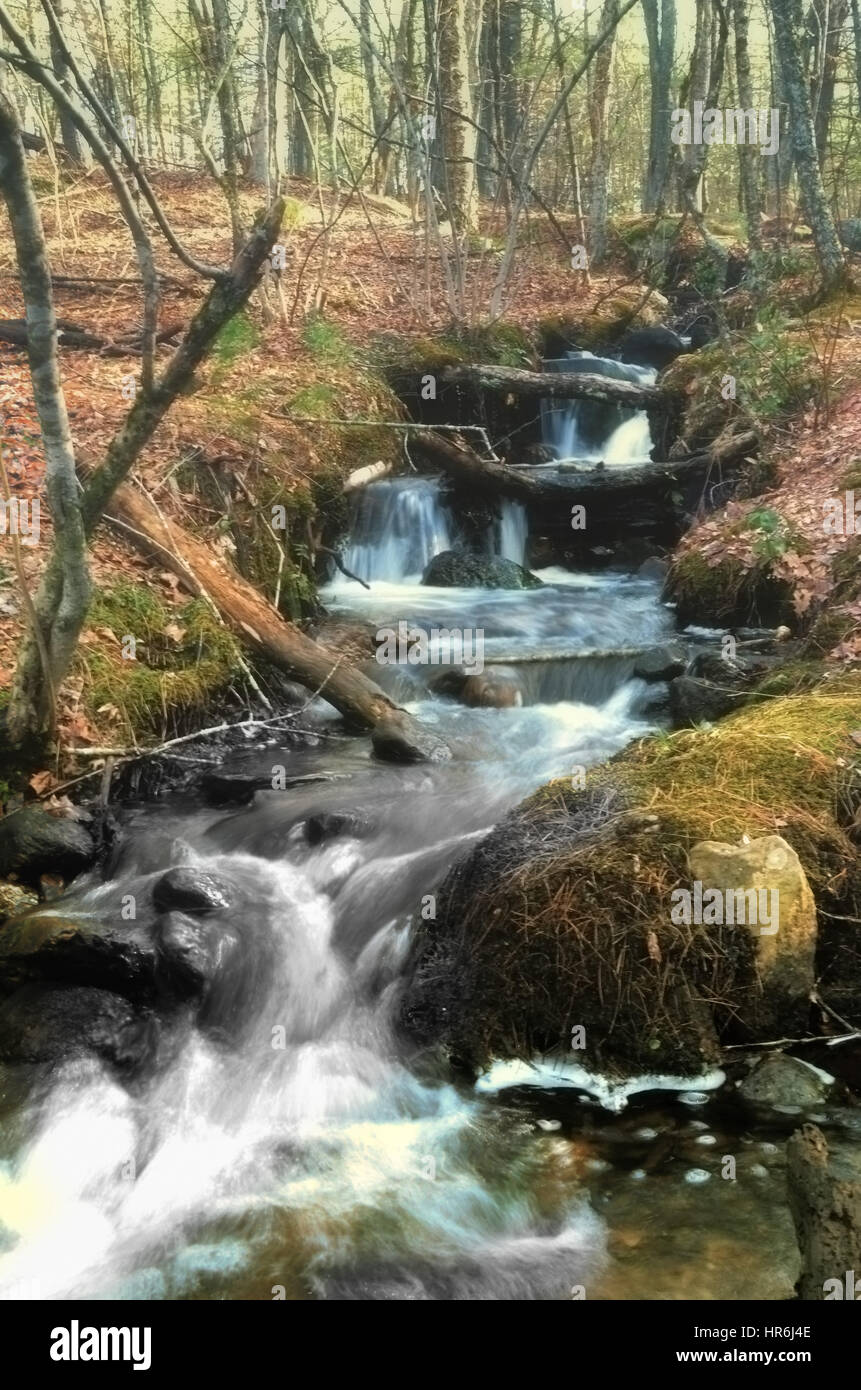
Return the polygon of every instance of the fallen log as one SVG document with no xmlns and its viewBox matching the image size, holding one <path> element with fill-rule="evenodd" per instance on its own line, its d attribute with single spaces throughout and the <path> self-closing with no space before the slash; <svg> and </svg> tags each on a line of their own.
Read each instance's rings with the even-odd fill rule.
<svg viewBox="0 0 861 1390">
<path fill-rule="evenodd" d="M 107 356 L 140 355 L 142 338 L 140 331 L 110 339 L 93 334 L 76 324 L 62 319 L 57 319 L 58 341 L 59 345 L 84 350 L 96 350 Z M 26 319 L 0 319 L 0 340 L 26 348 L 28 344 L 28 332 Z M 169 342 L 184 330 L 184 323 L 172 323 L 156 334 L 157 343 Z"/>
<path fill-rule="evenodd" d="M 861 1160 L 856 1147 L 845 1143 L 829 1143 L 814 1124 L 806 1124 L 789 1139 L 787 1146 L 787 1182 L 789 1201 L 801 1254 L 802 1268 L 796 1288 L 799 1298 L 804 1301 L 857 1300 L 855 1278 L 861 1279 Z"/>
<path fill-rule="evenodd" d="M 709 450 L 678 460 L 663 460 L 636 467 L 615 466 L 609 467 L 584 465 L 582 471 L 540 471 L 532 467 L 514 468 L 483 459 L 465 444 L 426 428 L 417 426 L 410 439 L 451 476 L 476 492 L 498 497 L 506 497 L 528 503 L 559 496 L 567 501 L 598 502 L 605 496 L 625 497 L 670 488 L 701 473 L 705 478 L 713 468 L 736 462 L 757 449 L 759 439 L 750 430 L 716 442 Z"/>
<path fill-rule="evenodd" d="M 121 484 L 111 497 L 106 512 L 141 550 L 158 555 L 159 561 L 176 574 L 191 593 L 209 598 L 227 625 L 256 654 L 332 704 L 355 729 L 372 731 L 375 752 L 388 760 L 410 762 L 443 761 L 452 755 L 445 744 L 397 705 L 364 674 L 339 657 L 334 657 L 282 616 L 267 599 L 239 575 L 231 573 L 213 556 L 211 547 L 165 517 L 141 491 L 130 484 Z"/>
<path fill-rule="evenodd" d="M 515 395 L 565 399 L 588 399 L 638 408 L 645 408 L 671 399 L 670 394 L 654 386 L 640 386 L 634 383 L 589 373 L 571 372 L 533 372 L 523 369 L 489 365 L 458 365 L 445 368 L 439 376 L 445 385 L 467 385 L 489 391 L 508 392 Z"/>
<path fill-rule="evenodd" d="M 450 438 L 419 426 L 411 435 L 411 442 L 419 446 L 453 478 L 477 492 L 524 501 L 537 500 L 542 494 L 541 482 L 528 474 L 482 458 L 465 444 L 453 442 Z"/>
<path fill-rule="evenodd" d="M 754 432 L 746 431 L 715 442 L 710 449 L 676 460 L 660 460 L 636 467 L 616 466 L 611 467 L 591 466 L 579 471 L 573 469 L 546 474 L 539 484 L 542 494 L 563 493 L 567 500 L 582 498 L 594 500 L 607 495 L 632 495 L 688 481 L 699 473 L 705 478 L 712 469 L 735 463 L 756 452 L 759 440 Z"/>
</svg>

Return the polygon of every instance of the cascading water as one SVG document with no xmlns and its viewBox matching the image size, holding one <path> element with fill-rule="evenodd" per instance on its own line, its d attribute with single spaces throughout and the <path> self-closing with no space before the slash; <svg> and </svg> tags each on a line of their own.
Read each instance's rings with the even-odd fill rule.
<svg viewBox="0 0 861 1390">
<path fill-rule="evenodd" d="M 137 930 L 165 930 L 156 901 L 152 889 L 172 863 L 216 874 L 230 886 L 223 930 L 238 941 L 228 987 L 192 1025 L 181 1011 L 157 1034 L 157 1064 L 128 1084 L 105 1062 L 82 1055 L 43 1068 L 23 1101 L 10 1067 L 0 1071 L 0 1298 L 563 1299 L 585 1284 L 591 1297 L 679 1297 L 679 1273 L 695 1266 L 698 1297 L 743 1296 L 745 1277 L 789 1297 L 792 1235 L 778 1196 L 758 1195 L 755 1183 L 722 1184 L 712 1225 L 724 1231 L 734 1222 L 748 1242 L 728 1260 L 694 1259 L 662 1232 L 685 1229 L 694 1191 L 683 1178 L 694 1159 L 703 1167 L 702 1124 L 676 1105 L 680 1170 L 663 1182 L 657 1215 L 650 1210 L 640 1179 L 643 1116 L 603 1121 L 581 1101 L 543 1090 L 497 1098 L 413 1069 L 391 1019 L 416 905 L 435 889 L 451 863 L 538 783 L 608 756 L 650 726 L 647 686 L 631 677 L 630 649 L 661 637 L 670 625 L 653 582 L 622 576 L 543 571 L 544 588 L 525 591 L 426 588 L 417 582 L 427 560 L 449 545 L 455 526 L 432 479 L 372 483 L 359 499 L 345 565 L 372 585 L 370 592 L 339 576 L 326 595 L 330 607 L 383 625 L 399 621 L 483 629 L 485 669 L 507 669 L 522 698 L 509 708 L 468 708 L 436 695 L 429 671 L 380 668 L 425 720 L 472 751 L 446 765 L 399 767 L 371 762 L 364 741 L 342 736 L 327 705 L 316 702 L 317 739 L 296 749 L 262 737 L 241 760 L 242 773 L 267 777 L 278 764 L 325 778 L 318 784 L 260 792 L 248 808 L 222 813 L 183 799 L 127 814 L 120 853 L 104 881 L 94 874 L 43 912 L 116 923 L 129 900 L 138 904 Z M 527 517 L 512 506 L 503 511 L 495 539 L 499 553 L 523 559 Z M 647 1256 L 635 1266 L 614 1264 L 607 1236 L 641 1230 Z M 708 1194 L 697 1188 L 697 1226 L 708 1228 Z M 761 1230 L 768 1229 L 768 1264 L 757 1253 Z M 568 420 L 569 438 L 585 425 Z"/>
<path fill-rule="evenodd" d="M 400 583 L 410 578 L 418 580 L 432 556 L 450 548 L 453 525 L 449 512 L 442 502 L 439 484 L 435 479 L 418 477 L 373 482 L 359 492 L 351 524 L 351 537 L 343 558 L 346 568 L 367 582 L 378 580 Z"/>
<path fill-rule="evenodd" d="M 653 446 L 646 411 L 588 400 L 570 403 L 550 400 L 541 403 L 543 442 L 554 450 L 557 460 L 603 461 L 607 465 L 627 465 L 648 461 Z M 546 360 L 543 365 L 545 371 L 583 372 L 648 386 L 655 382 L 657 374 L 653 368 L 633 365 L 597 356 L 587 351 L 571 351 L 563 358 Z"/>
</svg>

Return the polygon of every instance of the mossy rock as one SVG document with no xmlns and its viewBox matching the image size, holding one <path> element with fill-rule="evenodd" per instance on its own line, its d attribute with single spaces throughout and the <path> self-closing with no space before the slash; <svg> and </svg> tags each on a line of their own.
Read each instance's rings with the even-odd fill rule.
<svg viewBox="0 0 861 1390">
<path fill-rule="evenodd" d="M 793 619 L 791 586 L 785 581 L 775 577 L 768 561 L 747 567 L 733 556 L 727 555 L 712 563 L 694 549 L 688 549 L 673 559 L 664 594 L 666 599 L 675 603 L 679 623 L 682 627 L 692 624 L 703 626 L 777 626 Z"/>
<path fill-rule="evenodd" d="M 861 723 L 861 675 L 843 691 L 819 690 L 756 704 L 711 728 L 649 738 L 585 774 L 585 787 L 555 781 L 532 796 L 451 871 L 437 898 L 437 920 L 419 923 L 400 1014 L 411 1036 L 477 1071 L 496 1059 L 527 1058 L 552 1051 L 596 1068 L 630 1074 L 665 1072 L 690 1075 L 713 1060 L 715 1040 L 759 1039 L 769 1011 L 761 1008 L 749 933 L 729 927 L 682 927 L 671 921 L 672 892 L 691 883 L 688 853 L 703 840 L 731 843 L 778 834 L 796 851 L 822 911 L 854 918 L 861 885 L 850 823 L 860 800 L 852 735 Z M 821 930 L 819 967 L 832 968 L 834 942 Z M 570 1052 L 570 1037 L 577 1024 L 585 1029 L 586 1050 Z M 858 928 L 852 928 L 852 950 L 861 946 Z"/>
</svg>

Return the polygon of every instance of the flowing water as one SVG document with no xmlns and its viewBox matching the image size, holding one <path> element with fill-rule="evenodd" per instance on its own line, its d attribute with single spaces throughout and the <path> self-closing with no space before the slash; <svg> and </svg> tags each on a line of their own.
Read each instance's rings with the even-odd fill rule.
<svg viewBox="0 0 861 1390">
<path fill-rule="evenodd" d="M 573 403 L 553 400 L 542 402 L 542 425 L 545 442 L 553 449 L 557 460 L 602 461 L 607 465 L 625 465 L 648 462 L 653 444 L 646 411 L 586 399 Z M 544 371 L 583 372 L 626 381 L 642 386 L 654 385 L 657 373 L 653 368 L 629 364 L 596 356 L 589 351 L 569 351 L 564 358 L 544 361 Z"/>
<path fill-rule="evenodd" d="M 433 667 L 381 667 L 375 675 L 418 715 L 468 752 L 446 765 L 397 767 L 372 760 L 367 740 L 343 737 L 333 711 L 318 700 L 308 744 L 284 748 L 262 729 L 232 764 L 256 776 L 286 764 L 291 774 L 326 772 L 331 781 L 259 794 L 247 809 L 214 811 L 183 795 L 125 813 L 121 851 L 107 879 L 97 874 L 76 884 L 62 905 L 65 915 L 114 916 L 131 893 L 146 921 L 153 883 L 171 863 L 208 867 L 232 882 L 243 949 L 243 1025 L 229 1038 L 187 1025 L 172 1036 L 156 1074 L 124 1086 L 95 1059 L 68 1060 L 23 1094 L 16 1068 L 0 1069 L 0 1296 L 54 1298 L 529 1299 L 787 1297 L 795 1274 L 794 1242 L 781 1186 L 782 1134 L 745 1131 L 723 1099 L 698 1090 L 632 1097 L 628 1110 L 615 1114 L 561 1075 L 533 1073 L 537 1086 L 456 1085 L 410 1057 L 392 1019 L 412 919 L 452 862 L 540 782 L 605 758 L 656 724 L 655 689 L 632 678 L 632 652 L 673 628 L 653 583 L 625 574 L 540 573 L 546 587 L 532 591 L 427 588 L 418 581 L 428 558 L 448 546 L 457 527 L 436 481 L 416 478 L 374 483 L 358 497 L 346 564 L 372 588 L 339 578 L 324 595 L 332 610 L 373 622 L 483 629 L 485 668 L 504 668 L 521 698 L 510 708 L 468 708 L 433 693 Z M 524 513 L 505 508 L 488 546 L 521 561 L 528 547 Z M 346 811 L 348 831 L 332 838 L 308 829 Z M 720 1180 L 724 1154 L 737 1155 L 738 1181 Z"/>
</svg>

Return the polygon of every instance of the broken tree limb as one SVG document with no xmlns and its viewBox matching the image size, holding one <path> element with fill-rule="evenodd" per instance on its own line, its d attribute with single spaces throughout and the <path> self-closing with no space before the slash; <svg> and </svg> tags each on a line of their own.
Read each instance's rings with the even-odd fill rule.
<svg viewBox="0 0 861 1390">
<path fill-rule="evenodd" d="M 571 372 L 538 372 L 492 365 L 459 365 L 445 368 L 439 375 L 445 385 L 466 385 L 488 391 L 508 392 L 514 395 L 564 399 L 589 399 L 637 408 L 645 408 L 669 399 L 669 394 L 657 387 L 638 386 L 634 383 L 589 373 Z"/>
<path fill-rule="evenodd" d="M 418 427 L 411 435 L 411 442 L 419 446 L 445 471 L 458 482 L 487 495 L 507 497 L 522 501 L 538 500 L 543 490 L 539 481 L 528 473 L 482 459 L 470 448 L 430 429 Z"/>
<path fill-rule="evenodd" d="M 228 571 L 213 555 L 211 547 L 165 517 L 140 490 L 124 482 L 114 492 L 107 503 L 106 516 L 117 520 L 140 548 L 157 554 L 161 562 L 177 575 L 190 592 L 208 598 L 228 626 L 254 653 L 333 705 L 353 728 L 373 731 L 375 751 L 393 761 L 442 761 L 451 753 L 441 741 L 398 706 L 369 678 L 341 658 L 335 658 L 281 615 L 256 589 L 239 575 Z"/>
<path fill-rule="evenodd" d="M 392 461 L 379 460 L 354 471 L 347 478 L 343 487 L 343 492 L 348 493 L 360 489 L 368 484 L 392 473 L 394 466 Z"/>
</svg>

